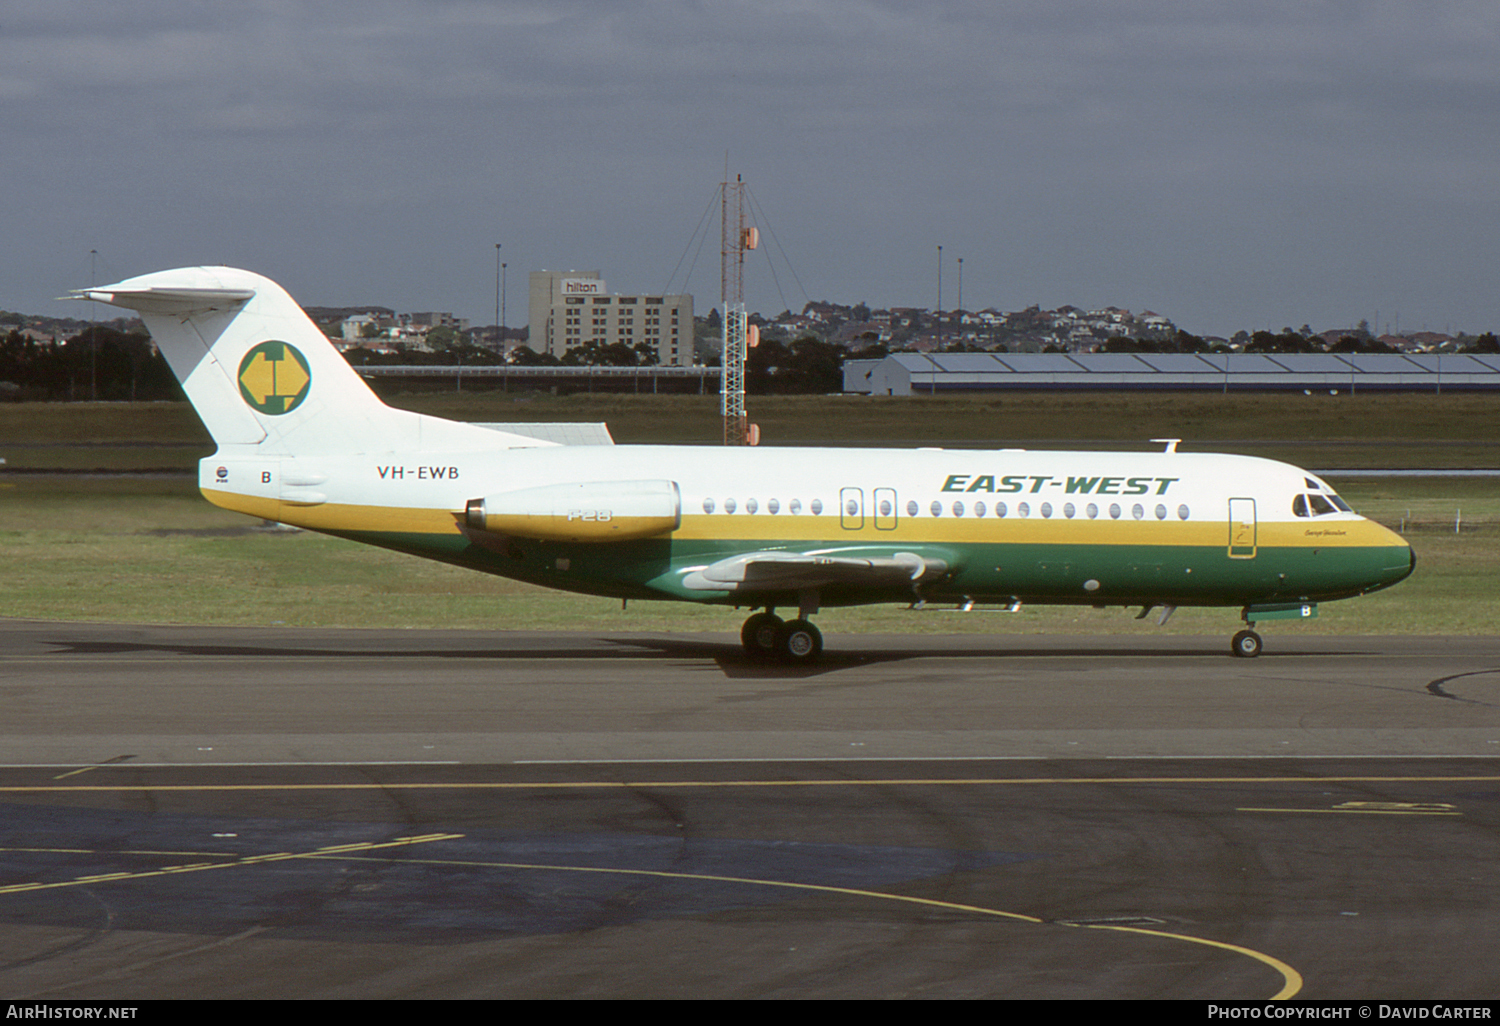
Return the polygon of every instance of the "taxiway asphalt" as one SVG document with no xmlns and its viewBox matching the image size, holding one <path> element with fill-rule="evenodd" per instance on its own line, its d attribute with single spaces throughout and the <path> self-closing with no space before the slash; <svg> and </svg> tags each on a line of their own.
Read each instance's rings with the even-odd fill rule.
<svg viewBox="0 0 1500 1026">
<path fill-rule="evenodd" d="M 1220 637 L 840 636 L 818 669 L 792 671 L 746 662 L 732 635 L 253 630 L 0 621 L 0 995 L 7 998 L 761 996 L 1482 998 L 1493 995 L 1500 808 L 1500 639 L 1272 636 L 1259 660 L 1234 660 Z"/>
</svg>

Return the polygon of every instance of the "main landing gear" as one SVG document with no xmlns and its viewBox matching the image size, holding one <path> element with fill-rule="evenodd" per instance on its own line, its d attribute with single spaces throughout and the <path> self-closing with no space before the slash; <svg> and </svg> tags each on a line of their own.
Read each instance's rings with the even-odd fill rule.
<svg viewBox="0 0 1500 1026">
<path fill-rule="evenodd" d="M 792 665 L 809 665 L 816 662 L 822 650 L 822 633 L 806 618 L 784 621 L 769 610 L 749 616 L 742 627 L 741 638 L 746 654 L 755 660 L 773 660 Z"/>
</svg>

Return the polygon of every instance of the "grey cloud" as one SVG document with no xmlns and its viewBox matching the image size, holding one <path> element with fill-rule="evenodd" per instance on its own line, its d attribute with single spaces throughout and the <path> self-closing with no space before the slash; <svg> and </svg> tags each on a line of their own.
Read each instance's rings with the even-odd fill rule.
<svg viewBox="0 0 1500 1026">
<path fill-rule="evenodd" d="M 0 114 L 8 144 L 0 162 L 29 252 L 8 256 L 0 305 L 30 309 L 72 284 L 56 277 L 95 245 L 136 272 L 207 257 L 251 263 L 311 303 L 378 299 L 482 317 L 494 242 L 504 240 L 513 270 L 577 263 L 634 287 L 654 287 L 675 263 L 729 152 L 732 170 L 743 170 L 816 298 L 931 304 L 936 244 L 965 259 L 967 305 L 1112 304 L 1159 309 L 1196 331 L 1356 320 L 1387 307 L 1480 329 L 1500 321 L 1500 307 L 1472 270 L 1495 209 L 1499 11 L 1484 3 L 977 2 L 564 0 L 542 3 L 194 3 L 123 0 L 105 5 L 64 1 L 10 4 L 0 23 Z M 752 268 L 752 305 L 799 305 Z M 717 282 L 694 281 L 705 308 Z"/>
</svg>

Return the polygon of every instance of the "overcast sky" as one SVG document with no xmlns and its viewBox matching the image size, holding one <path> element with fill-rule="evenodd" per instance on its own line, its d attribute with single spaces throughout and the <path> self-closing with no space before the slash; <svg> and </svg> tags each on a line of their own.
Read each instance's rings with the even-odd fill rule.
<svg viewBox="0 0 1500 1026">
<path fill-rule="evenodd" d="M 599 269 L 613 291 L 681 289 L 697 227 L 727 167 L 748 183 L 765 243 L 747 266 L 746 304 L 769 315 L 812 299 L 935 307 L 939 244 L 943 247 L 943 306 L 955 306 L 961 256 L 965 308 L 1077 305 L 1154 309 L 1196 334 L 1376 322 L 1409 330 L 1500 330 L 1495 254 L 1500 216 L 1500 5 L 1491 0 L 940 2 L 933 0 L 501 0 L 497 2 L 152 0 L 2 0 L 0 10 L 0 180 L 5 213 L 0 308 L 87 316 L 88 304 L 50 302 L 67 289 L 90 284 L 90 249 L 99 283 L 174 266 L 222 262 L 272 276 L 305 305 L 385 304 L 400 310 L 450 310 L 479 324 L 493 321 L 496 242 L 504 244 L 508 324 L 524 324 L 528 270 Z M 716 212 L 687 286 L 704 313 L 719 296 Z"/>
</svg>

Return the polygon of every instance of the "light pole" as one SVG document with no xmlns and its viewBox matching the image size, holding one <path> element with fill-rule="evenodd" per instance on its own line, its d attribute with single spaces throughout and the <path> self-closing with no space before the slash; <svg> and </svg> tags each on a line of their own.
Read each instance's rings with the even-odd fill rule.
<svg viewBox="0 0 1500 1026">
<path fill-rule="evenodd" d="M 940 321 L 942 306 L 942 245 L 937 245 L 937 303 L 936 312 Z"/>
<path fill-rule="evenodd" d="M 962 276 L 964 257 L 957 258 L 958 270 L 957 297 L 957 302 L 956 307 L 961 317 L 963 309 L 962 298 Z"/>
<path fill-rule="evenodd" d="M 495 245 L 496 257 L 495 302 L 495 323 L 498 329 L 501 322 L 501 292 L 502 264 L 500 259 L 502 244 L 497 242 Z M 503 331 L 501 335 L 503 340 Z"/>
<path fill-rule="evenodd" d="M 97 304 L 91 304 L 90 355 L 90 367 L 91 401 L 97 401 L 97 350 L 98 346 L 97 327 Z M 97 249 L 90 249 L 90 288 L 95 284 L 95 264 L 97 256 Z"/>
</svg>

